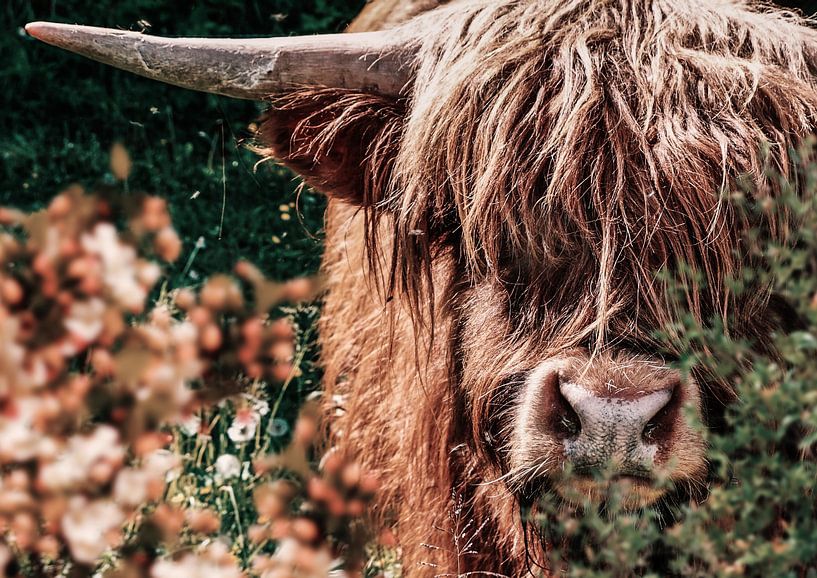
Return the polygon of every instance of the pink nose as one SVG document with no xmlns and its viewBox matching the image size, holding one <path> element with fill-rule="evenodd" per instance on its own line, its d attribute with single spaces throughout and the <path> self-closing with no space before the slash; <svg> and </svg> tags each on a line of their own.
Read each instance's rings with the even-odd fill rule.
<svg viewBox="0 0 817 578">
<path fill-rule="evenodd" d="M 560 372 L 545 381 L 547 387 L 554 387 L 550 394 L 552 412 L 549 418 L 557 438 L 561 440 L 566 460 L 571 463 L 576 473 L 588 473 L 612 464 L 619 475 L 650 476 L 655 466 L 658 453 L 670 443 L 673 426 L 678 416 L 680 397 L 676 381 L 665 382 L 647 387 L 619 387 L 611 380 L 606 383 L 582 379 L 582 375 L 570 376 Z"/>
</svg>

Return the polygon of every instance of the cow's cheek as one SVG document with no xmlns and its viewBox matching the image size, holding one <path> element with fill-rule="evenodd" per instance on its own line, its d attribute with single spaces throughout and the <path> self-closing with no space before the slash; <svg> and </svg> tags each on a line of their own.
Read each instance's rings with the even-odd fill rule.
<svg viewBox="0 0 817 578">
<path fill-rule="evenodd" d="M 685 485 L 691 489 L 704 486 L 707 474 L 707 446 L 705 438 L 700 396 L 700 387 L 693 379 L 684 385 L 685 404 L 677 416 L 671 438 L 658 451 L 656 467 L 656 474 L 659 479 L 670 480 L 677 485 Z"/>
</svg>

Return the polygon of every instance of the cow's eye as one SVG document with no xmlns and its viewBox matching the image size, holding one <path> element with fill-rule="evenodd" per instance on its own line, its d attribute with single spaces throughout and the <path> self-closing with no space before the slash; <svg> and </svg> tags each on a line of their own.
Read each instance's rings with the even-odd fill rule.
<svg viewBox="0 0 817 578">
<path fill-rule="evenodd" d="M 784 296 L 778 293 L 771 293 L 768 304 L 768 311 L 776 328 L 786 333 L 790 333 L 796 331 L 800 331 L 808 329 L 808 322 Z"/>
</svg>

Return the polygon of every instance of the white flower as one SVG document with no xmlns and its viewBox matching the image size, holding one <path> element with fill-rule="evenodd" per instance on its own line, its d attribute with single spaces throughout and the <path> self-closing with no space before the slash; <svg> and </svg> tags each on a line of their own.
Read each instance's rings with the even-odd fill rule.
<svg viewBox="0 0 817 578">
<path fill-rule="evenodd" d="M 149 454 L 143 461 L 143 469 L 152 477 L 159 479 L 163 479 L 166 481 L 170 481 L 178 475 L 181 464 L 179 456 L 171 451 L 164 449 L 159 449 Z"/>
<path fill-rule="evenodd" d="M 23 462 L 38 456 L 43 446 L 44 436 L 33 427 L 34 419 L 38 406 L 36 398 L 29 397 L 16 400 L 13 405 L 14 413 L 12 417 L 0 417 L 0 462 Z"/>
<path fill-rule="evenodd" d="M 267 401 L 254 396 L 248 393 L 246 393 L 241 396 L 249 403 L 250 406 L 258 415 L 263 416 L 268 414 L 270 409 L 269 404 Z"/>
<path fill-rule="evenodd" d="M 229 454 L 223 454 L 215 461 L 215 467 L 216 475 L 223 480 L 238 477 L 241 473 L 241 463 L 235 455 Z"/>
<path fill-rule="evenodd" d="M 48 369 L 44 360 L 40 358 L 34 357 L 30 362 L 29 366 L 21 368 L 21 377 L 19 385 L 27 390 L 38 389 L 46 385 L 48 381 Z"/>
<path fill-rule="evenodd" d="M 66 329 L 73 335 L 87 343 L 93 342 L 103 330 L 103 318 L 105 311 L 105 304 L 100 298 L 93 298 L 86 301 L 79 301 L 72 304 L 63 323 Z"/>
<path fill-rule="evenodd" d="M 3 369 L 0 373 L 0 394 L 4 397 L 21 387 L 26 388 L 20 383 L 24 380 L 23 367 L 26 354 L 26 350 L 17 341 L 19 330 L 19 322 L 17 318 L 9 316 L 0 319 L 0 365 Z"/>
<path fill-rule="evenodd" d="M 248 409 L 240 409 L 237 413 L 227 432 L 228 437 L 235 443 L 241 443 L 249 441 L 255 437 L 257 427 L 261 418 L 254 410 Z"/>
<path fill-rule="evenodd" d="M 219 542 L 215 542 L 196 554 L 188 553 L 178 560 L 159 560 L 151 568 L 151 578 L 243 578 L 245 575 L 238 566 L 234 559 Z"/>
<path fill-rule="evenodd" d="M 170 329 L 171 334 L 173 339 L 176 344 L 195 343 L 198 338 L 199 332 L 196 326 L 192 323 L 188 321 L 184 321 L 173 325 Z"/>
<path fill-rule="evenodd" d="M 43 466 L 39 473 L 40 482 L 49 490 L 65 490 L 74 489 L 86 482 L 91 467 L 100 462 L 105 462 L 117 467 L 122 461 L 125 455 L 125 449 L 120 445 L 118 432 L 112 427 L 107 425 L 103 425 L 96 428 L 91 434 L 74 436 L 69 439 L 67 446 L 56 461 Z"/>
<path fill-rule="evenodd" d="M 74 559 L 85 564 L 94 564 L 107 549 L 111 546 L 108 535 L 113 531 L 118 530 L 125 521 L 125 516 L 119 507 L 111 501 L 97 500 L 90 503 L 85 497 L 74 497 L 69 504 L 68 510 L 62 518 L 62 530 Z"/>
<path fill-rule="evenodd" d="M 119 240 L 116 229 L 111 223 L 98 223 L 92 233 L 83 235 L 81 240 L 83 248 L 88 252 L 99 257 L 103 267 L 103 282 L 113 298 L 124 308 L 137 311 L 141 309 L 147 296 L 147 290 L 138 282 L 137 255 L 133 247 L 122 244 Z"/>
<path fill-rule="evenodd" d="M 118 475 L 114 484 L 113 491 L 113 497 L 116 502 L 121 505 L 128 508 L 135 508 L 147 501 L 147 486 L 149 481 L 149 477 L 147 473 L 138 469 L 128 468 L 121 471 Z"/>
<path fill-rule="evenodd" d="M 145 287 L 153 287 L 161 277 L 162 273 L 161 267 L 157 264 L 153 262 L 142 262 L 137 266 L 136 273 L 139 282 Z"/>
<path fill-rule="evenodd" d="M 190 436 L 196 435 L 200 432 L 202 420 L 200 415 L 197 413 L 193 413 L 186 417 L 180 421 L 179 426 L 183 433 Z"/>
<path fill-rule="evenodd" d="M 256 399 L 253 405 L 253 409 L 261 416 L 267 415 L 270 410 L 269 404 L 266 400 Z"/>
<path fill-rule="evenodd" d="M 326 547 L 315 550 L 298 542 L 292 538 L 285 538 L 280 541 L 272 558 L 277 564 L 275 569 L 262 574 L 261 578 L 282 575 L 278 572 L 283 569 L 290 570 L 289 574 L 301 578 L 326 578 L 330 576 L 339 578 L 346 575 L 345 573 L 339 574 L 332 573 L 336 564 Z"/>
<path fill-rule="evenodd" d="M 152 366 L 150 370 L 150 378 L 141 389 L 136 392 L 137 400 L 146 401 L 154 396 L 169 402 L 164 406 L 168 411 L 172 411 L 176 408 L 181 407 L 190 402 L 194 395 L 188 386 L 184 376 L 179 370 L 179 366 L 169 363 L 162 362 Z"/>
<path fill-rule="evenodd" d="M 156 480 L 164 482 L 176 474 L 175 470 L 179 464 L 178 456 L 167 450 L 156 450 L 145 458 L 140 469 L 131 468 L 123 469 L 117 476 L 113 489 L 113 496 L 116 502 L 127 508 L 135 508 L 145 503 L 149 497 L 147 492 L 150 482 Z"/>
</svg>

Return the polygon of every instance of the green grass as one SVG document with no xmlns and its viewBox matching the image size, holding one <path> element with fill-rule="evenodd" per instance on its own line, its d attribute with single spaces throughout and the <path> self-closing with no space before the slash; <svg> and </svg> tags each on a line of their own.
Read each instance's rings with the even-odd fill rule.
<svg viewBox="0 0 817 578">
<path fill-rule="evenodd" d="M 113 3 L 109 8 L 88 0 L 8 0 L 0 9 L 0 156 L 0 204 L 30 209 L 39 207 L 68 183 L 78 182 L 88 186 L 113 179 L 108 173 L 108 152 L 111 144 L 120 140 L 129 150 L 135 164 L 127 188 L 164 196 L 169 200 L 175 223 L 185 241 L 186 252 L 172 273 L 178 282 L 193 282 L 210 273 L 228 270 L 239 257 L 254 261 L 270 276 L 281 279 L 315 272 L 320 259 L 323 199 L 313 194 L 301 195 L 296 214 L 293 193 L 299 182 L 291 173 L 269 162 L 254 168 L 258 157 L 244 148 L 249 135 L 247 125 L 259 117 L 264 105 L 186 91 L 120 72 L 39 43 L 22 33 L 26 21 L 47 20 L 138 30 L 148 21 L 154 34 L 203 36 L 284 35 L 341 31 L 362 6 L 362 0 L 321 1 L 279 0 L 201 0 L 197 1 L 139 0 Z M 205 245 L 194 260 L 191 279 L 178 278 L 195 243 L 201 236 Z"/>
</svg>

